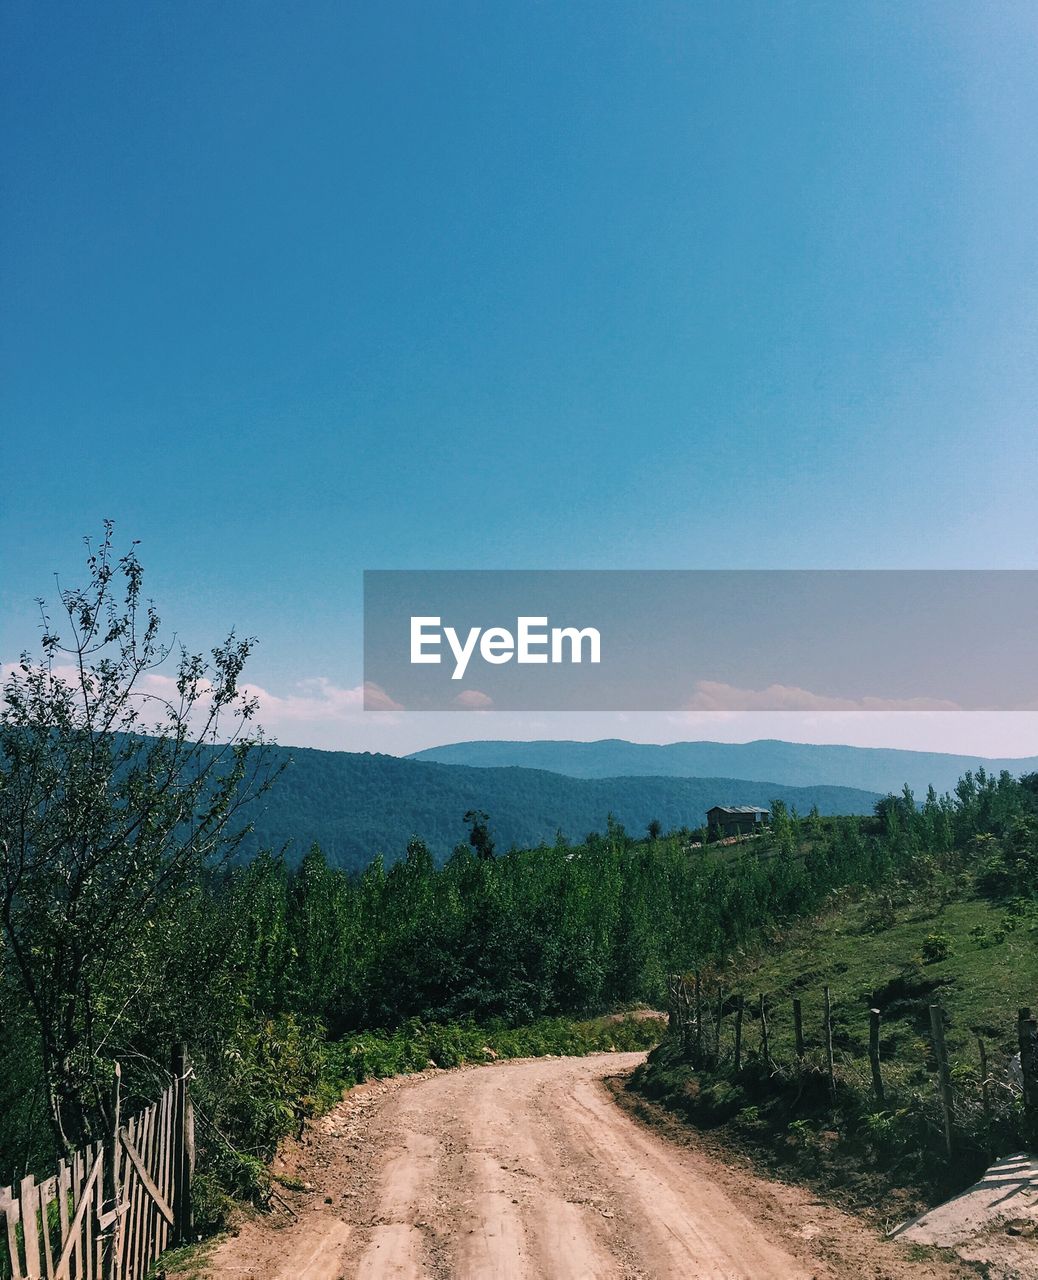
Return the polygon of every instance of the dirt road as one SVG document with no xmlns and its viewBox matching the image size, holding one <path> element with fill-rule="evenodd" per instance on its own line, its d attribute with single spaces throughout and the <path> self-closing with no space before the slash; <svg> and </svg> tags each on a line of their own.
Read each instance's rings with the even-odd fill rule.
<svg viewBox="0 0 1038 1280">
<path fill-rule="evenodd" d="M 248 1222 L 212 1254 L 207 1275 L 255 1280 L 380 1280 L 397 1277 L 443 1280 L 604 1280 L 608 1278 L 794 1280 L 803 1277 L 946 1277 L 961 1274 L 942 1263 L 911 1262 L 903 1252 L 799 1189 L 767 1181 L 661 1137 L 619 1107 L 602 1081 L 640 1062 L 641 1054 L 600 1054 L 588 1058 L 525 1060 L 364 1085 L 315 1125 L 301 1145 L 287 1148 L 282 1165 L 284 1180 L 305 1183 L 307 1190 L 284 1194 L 284 1212 Z"/>
</svg>

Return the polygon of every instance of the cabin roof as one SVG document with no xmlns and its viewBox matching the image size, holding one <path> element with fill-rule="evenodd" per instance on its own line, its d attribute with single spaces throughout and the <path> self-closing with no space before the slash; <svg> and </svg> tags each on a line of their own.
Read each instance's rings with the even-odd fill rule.
<svg viewBox="0 0 1038 1280">
<path fill-rule="evenodd" d="M 755 806 L 742 805 L 740 806 L 730 806 L 714 805 L 706 812 L 711 813 L 718 812 L 731 815 L 766 814 L 770 812 L 768 809 Z"/>
</svg>

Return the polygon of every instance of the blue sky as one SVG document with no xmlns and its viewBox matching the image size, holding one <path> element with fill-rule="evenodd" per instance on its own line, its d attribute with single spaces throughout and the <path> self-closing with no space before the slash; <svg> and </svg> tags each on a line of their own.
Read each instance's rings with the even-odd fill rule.
<svg viewBox="0 0 1038 1280">
<path fill-rule="evenodd" d="M 110 515 L 124 538 L 137 537 L 161 610 L 199 647 L 232 624 L 261 637 L 252 676 L 271 693 L 272 719 L 283 740 L 404 749 L 441 738 L 526 732 L 485 718 L 381 727 L 356 716 L 346 694 L 360 682 L 360 571 L 378 567 L 1033 567 L 1035 532 L 1038 252 L 1038 17 L 1030 4 L 596 3 L 40 4 L 11 0 L 0 17 L 7 73 L 0 88 L 2 402 L 7 477 L 0 506 L 0 657 L 33 642 L 33 599 L 79 563 L 78 540 Z M 1034 723 L 1015 717 L 984 748 L 1038 749 Z M 890 733 L 914 740 L 906 717 Z"/>
</svg>

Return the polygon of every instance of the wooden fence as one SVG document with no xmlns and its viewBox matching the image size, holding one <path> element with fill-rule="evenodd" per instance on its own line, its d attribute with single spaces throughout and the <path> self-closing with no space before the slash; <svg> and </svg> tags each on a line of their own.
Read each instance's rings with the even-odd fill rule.
<svg viewBox="0 0 1038 1280">
<path fill-rule="evenodd" d="M 698 972 L 694 976 L 672 975 L 668 981 L 670 1030 L 681 1038 L 686 1056 L 699 1067 L 719 1067 L 724 1056 L 736 1073 L 742 1069 L 744 1052 L 744 1017 L 748 1005 L 743 995 L 726 993 L 719 983 L 710 989 Z M 1026 1141 L 1038 1142 L 1038 1021 L 1029 1007 L 1019 1009 L 1015 1035 L 1019 1050 L 1019 1081 Z M 936 1072 L 936 1090 L 942 1114 L 945 1146 L 949 1159 L 955 1155 L 955 1097 L 952 1085 L 952 1069 L 945 1043 L 945 1013 L 939 1004 L 929 1006 L 930 1037 Z M 886 1106 L 886 1090 L 880 1053 L 881 1009 L 868 1009 L 867 1061 L 874 1104 L 881 1110 Z M 822 988 L 821 1042 L 830 1097 L 835 1106 L 837 1093 L 830 987 Z M 762 992 L 754 1002 L 759 1034 L 758 1054 L 770 1071 L 778 1071 L 772 1053 L 771 1022 L 777 1011 Z M 796 1070 L 804 1069 L 805 1047 L 801 998 L 793 997 L 790 1003 Z M 987 1045 L 978 1034 L 981 1097 L 984 1114 L 990 1119 L 992 1074 Z M 722 1048 L 723 1026 L 730 1017 L 732 1029 L 728 1050 Z"/>
<path fill-rule="evenodd" d="M 157 1100 L 122 1123 L 119 1069 L 116 1065 L 111 1138 L 80 1149 L 70 1160 L 60 1160 L 54 1174 L 39 1181 L 29 1174 L 15 1187 L 0 1187 L 0 1212 L 5 1220 L 6 1259 L 0 1258 L 0 1275 L 26 1280 L 143 1280 L 156 1259 L 168 1248 L 191 1237 L 190 1193 L 194 1162 L 193 1112 L 189 1092 L 190 1065 L 184 1046 L 177 1046 L 172 1055 L 172 1081 Z"/>
</svg>

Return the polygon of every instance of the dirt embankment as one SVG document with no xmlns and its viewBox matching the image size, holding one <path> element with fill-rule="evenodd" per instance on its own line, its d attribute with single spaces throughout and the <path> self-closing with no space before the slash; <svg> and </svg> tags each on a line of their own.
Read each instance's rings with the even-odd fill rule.
<svg viewBox="0 0 1038 1280">
<path fill-rule="evenodd" d="M 341 1277 L 384 1278 L 571 1280 L 679 1280 L 789 1280 L 823 1278 L 942 1280 L 972 1274 L 941 1260 L 914 1260 L 907 1250 L 878 1238 L 858 1220 L 820 1204 L 802 1189 L 767 1180 L 664 1137 L 617 1106 L 604 1080 L 641 1062 L 642 1054 L 599 1054 L 592 1057 L 514 1061 L 371 1084 L 353 1091 L 282 1156 L 281 1172 L 309 1189 L 282 1193 L 291 1210 L 248 1221 L 212 1252 L 205 1275 L 260 1280 L 337 1280 Z"/>
</svg>

